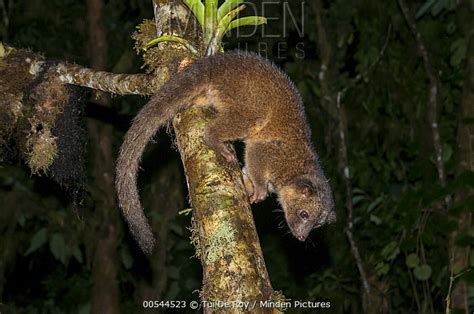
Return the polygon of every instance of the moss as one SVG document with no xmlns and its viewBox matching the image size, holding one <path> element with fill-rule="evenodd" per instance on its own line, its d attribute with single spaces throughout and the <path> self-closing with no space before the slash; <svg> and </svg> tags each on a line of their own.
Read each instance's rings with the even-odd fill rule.
<svg viewBox="0 0 474 314">
<path fill-rule="evenodd" d="M 160 74 L 160 76 L 165 75 L 169 77 L 169 73 L 175 73 L 181 65 L 181 61 L 184 60 L 189 59 L 189 53 L 186 48 L 182 47 L 180 44 L 172 42 L 167 42 L 166 45 L 171 45 L 174 49 L 162 49 L 162 44 L 157 45 L 149 48 L 145 51 L 143 49 L 147 43 L 151 41 L 157 37 L 155 21 L 150 20 L 145 20 L 137 27 L 137 31 L 131 36 L 135 43 L 134 47 L 138 54 L 143 53 L 144 67 L 147 73 L 151 73 Z"/>
<path fill-rule="evenodd" d="M 80 125 L 80 117 L 82 110 L 76 90 L 63 84 L 59 79 L 54 69 L 56 62 L 52 61 L 44 61 L 44 57 L 26 50 L 13 50 L 0 44 L 0 95 L 4 96 L 0 98 L 0 160 L 11 159 L 18 156 L 25 159 L 33 174 L 44 173 L 48 174 L 74 197 L 74 202 L 85 188 L 85 176 L 84 155 L 85 133 Z M 27 61 L 43 61 L 41 71 L 34 76 L 30 72 Z"/>
<path fill-rule="evenodd" d="M 41 172 L 46 172 L 53 162 L 57 155 L 58 151 L 56 142 L 56 138 L 52 135 L 50 130 L 42 130 L 44 131 L 35 132 L 29 139 L 28 147 L 29 147 L 27 162 L 33 174 L 38 174 Z"/>
<path fill-rule="evenodd" d="M 155 22 L 151 20 L 145 19 L 142 23 L 137 26 L 137 31 L 133 33 L 131 37 L 135 42 L 135 43 L 134 47 L 138 54 L 142 52 L 147 43 L 154 39 L 156 36 L 156 27 Z"/>
<path fill-rule="evenodd" d="M 23 109 L 24 117 L 23 122 L 18 127 L 17 133 L 20 137 L 25 136 L 24 139 L 18 137 L 17 142 L 25 144 L 19 149 L 25 152 L 21 155 L 26 156 L 27 163 L 33 174 L 37 174 L 41 172 L 47 173 L 49 168 L 53 163 L 58 154 L 57 137 L 53 135 L 52 130 L 56 122 L 69 98 L 67 92 L 66 88 L 53 73 L 48 73 L 48 69 L 52 64 L 45 64 L 45 69 L 33 80 L 26 86 L 23 93 L 24 95 L 22 102 L 26 108 Z"/>
<path fill-rule="evenodd" d="M 66 90 L 68 96 L 67 101 L 63 106 L 62 112 L 57 117 L 52 132 L 57 139 L 58 155 L 50 167 L 49 175 L 60 185 L 68 191 L 73 198 L 74 203 L 81 200 L 85 191 L 87 182 L 84 157 L 85 153 L 86 133 L 81 125 L 81 116 L 83 111 L 83 107 L 81 93 L 79 87 L 68 86 Z"/>
<path fill-rule="evenodd" d="M 24 115 L 25 110 L 23 100 L 25 91 L 34 78 L 29 72 L 29 67 L 25 65 L 25 60 L 42 60 L 42 57 L 26 50 L 14 50 L 6 46 L 2 45 L 3 49 L 2 55 L 0 59 L 0 95 L 3 95 L 0 99 L 0 159 L 2 159 L 7 155 L 8 157 L 13 150 L 10 144 L 14 132 Z"/>
<path fill-rule="evenodd" d="M 189 228 L 191 235 L 190 237 L 191 243 L 194 246 L 195 250 L 195 255 L 193 255 L 201 260 L 202 260 L 202 250 L 200 245 L 199 234 L 199 233 L 196 228 L 196 224 L 193 216 L 191 219 L 191 225 L 193 226 Z"/>
<path fill-rule="evenodd" d="M 209 264 L 213 263 L 223 256 L 228 255 L 233 255 L 233 252 L 236 245 L 235 232 L 230 223 L 224 221 L 224 222 L 220 224 L 209 240 L 206 249 L 205 263 Z"/>
</svg>

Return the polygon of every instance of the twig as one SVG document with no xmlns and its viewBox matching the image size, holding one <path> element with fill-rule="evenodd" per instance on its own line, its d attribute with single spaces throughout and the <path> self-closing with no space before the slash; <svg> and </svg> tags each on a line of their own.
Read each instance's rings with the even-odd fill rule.
<svg viewBox="0 0 474 314">
<path fill-rule="evenodd" d="M 316 22 L 318 37 L 318 42 L 319 56 L 321 61 L 320 70 L 318 76 L 320 82 L 321 96 L 321 105 L 323 108 L 332 118 L 337 119 L 337 114 L 334 108 L 334 101 L 330 91 L 328 75 L 329 75 L 328 71 L 331 58 L 331 47 L 327 37 L 326 29 L 324 24 L 322 15 L 323 7 L 321 0 L 317 0 L 313 1 L 310 1 L 316 18 Z"/>
<path fill-rule="evenodd" d="M 438 109 L 439 87 L 439 79 L 434 68 L 433 67 L 427 50 L 422 38 L 421 34 L 417 28 L 416 23 L 414 19 L 409 12 L 409 10 L 405 0 L 398 0 L 398 3 L 405 19 L 414 37 L 419 54 L 423 61 L 423 65 L 427 76 L 429 80 L 429 95 L 427 103 L 428 114 L 427 115 L 428 121 L 431 131 L 432 139 L 435 152 L 435 160 L 439 182 L 443 188 L 446 184 L 446 177 L 443 159 L 443 150 L 439 132 L 437 113 Z M 445 200 L 446 209 L 450 207 L 451 200 L 448 195 Z"/>
<path fill-rule="evenodd" d="M 322 12 L 323 12 L 323 5 L 321 0 L 316 0 L 311 2 L 316 19 L 316 23 L 318 34 L 318 45 L 321 61 L 320 71 L 318 76 L 321 88 L 321 105 L 338 123 L 338 132 L 340 141 L 339 156 L 339 162 L 342 169 L 346 188 L 346 203 L 348 218 L 348 224 L 345 232 L 351 248 L 351 252 L 353 256 L 362 282 L 363 292 L 362 293 L 364 304 L 370 303 L 370 286 L 367 275 L 365 271 L 360 253 L 353 234 L 353 214 L 352 191 L 346 142 L 347 124 L 344 108 L 341 107 L 341 101 L 342 93 L 338 92 L 336 103 L 331 95 L 328 73 L 331 57 L 331 46 L 327 36 L 326 28 L 324 24 Z"/>
<path fill-rule="evenodd" d="M 411 32 L 414 37 L 419 54 L 422 60 L 425 71 L 429 81 L 429 93 L 427 103 L 427 117 L 431 132 L 432 140 L 435 153 L 435 162 L 437 170 L 439 182 L 442 188 L 446 186 L 446 175 L 443 160 L 443 149 L 439 131 L 437 114 L 438 110 L 439 88 L 440 84 L 439 79 L 432 64 L 427 50 L 420 33 L 417 27 L 414 19 L 411 15 L 405 0 L 398 0 L 399 6 L 408 25 Z M 447 211 L 451 205 L 451 198 L 449 195 L 444 198 L 445 208 Z M 449 259 L 449 264 L 451 271 L 451 279 L 452 281 L 454 260 L 451 255 Z M 450 302 L 446 302 L 446 312 L 449 313 Z M 429 295 L 431 310 L 433 313 L 433 306 L 431 298 L 431 295 Z M 451 290 L 449 290 L 446 299 L 449 300 L 451 296 Z M 426 281 L 427 289 L 429 294 L 429 283 Z M 422 247 L 423 259 L 425 260 L 424 251 Z M 449 255 L 453 254 L 449 248 Z M 422 246 L 422 242 L 419 243 Z M 430 211 L 428 211 L 428 216 Z"/>
<path fill-rule="evenodd" d="M 452 291 L 453 285 L 455 280 L 460 277 L 466 273 L 470 272 L 472 269 L 473 268 L 469 268 L 467 269 L 466 269 L 456 275 L 453 274 L 453 271 L 451 271 L 451 274 L 449 283 L 448 292 Z M 445 300 L 446 302 L 446 314 L 450 314 L 451 312 L 451 306 L 450 293 L 448 293 Z"/>
<path fill-rule="evenodd" d="M 410 281 L 413 291 L 415 297 L 415 301 L 417 305 L 417 312 L 420 312 L 421 310 L 421 306 L 418 294 L 416 287 L 416 286 L 411 270 L 408 270 L 408 273 Z M 406 253 L 405 256 L 406 258 Z"/>
<path fill-rule="evenodd" d="M 339 126 L 340 151 L 340 155 L 343 171 L 346 190 L 346 205 L 348 217 L 348 223 L 345 231 L 350 244 L 352 253 L 356 263 L 361 279 L 364 290 L 364 293 L 367 297 L 370 296 L 370 285 L 364 268 L 362 259 L 360 255 L 358 247 L 354 239 L 353 232 L 353 211 L 352 192 L 351 175 L 350 177 L 349 162 L 346 141 L 347 119 L 346 121 L 345 110 L 341 106 L 341 91 L 337 95 L 337 107 Z"/>
</svg>

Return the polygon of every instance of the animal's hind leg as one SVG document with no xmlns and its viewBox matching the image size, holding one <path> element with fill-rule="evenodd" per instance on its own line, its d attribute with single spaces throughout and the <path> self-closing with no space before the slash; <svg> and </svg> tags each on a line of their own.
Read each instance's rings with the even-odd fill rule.
<svg viewBox="0 0 474 314">
<path fill-rule="evenodd" d="M 246 187 L 249 197 L 250 203 L 257 203 L 265 199 L 268 195 L 268 190 L 269 182 L 266 174 L 269 170 L 272 164 L 272 159 L 274 156 L 272 148 L 270 144 L 259 142 L 253 142 L 246 145 L 245 170 L 246 179 L 250 181 L 253 188 L 251 191 L 248 187 L 249 185 L 246 181 Z"/>
<path fill-rule="evenodd" d="M 258 122 L 258 119 L 254 119 L 250 120 L 246 117 L 242 116 L 238 111 L 227 111 L 218 112 L 216 116 L 206 127 L 204 135 L 204 140 L 208 146 L 212 148 L 217 154 L 223 156 L 227 162 L 233 162 L 237 160 L 234 155 L 225 143 L 247 138 L 252 130 Z"/>
</svg>

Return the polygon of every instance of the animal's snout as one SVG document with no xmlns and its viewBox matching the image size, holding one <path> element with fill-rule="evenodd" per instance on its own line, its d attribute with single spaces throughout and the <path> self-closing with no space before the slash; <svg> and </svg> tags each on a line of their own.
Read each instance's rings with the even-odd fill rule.
<svg viewBox="0 0 474 314">
<path fill-rule="evenodd" d="M 303 241 L 302 242 L 306 240 L 306 236 L 300 235 L 296 237 L 299 241 Z"/>
</svg>

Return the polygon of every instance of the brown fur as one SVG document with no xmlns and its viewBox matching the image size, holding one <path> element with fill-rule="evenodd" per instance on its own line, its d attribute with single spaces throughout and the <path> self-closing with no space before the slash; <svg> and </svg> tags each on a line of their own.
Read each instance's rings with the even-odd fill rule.
<svg viewBox="0 0 474 314">
<path fill-rule="evenodd" d="M 269 189 L 277 193 L 291 231 L 300 240 L 305 240 L 312 229 L 335 220 L 333 201 L 330 187 L 318 163 L 317 156 L 311 144 L 311 137 L 300 95 L 287 76 L 271 63 L 257 55 L 236 51 L 204 58 L 196 61 L 165 84 L 135 118 L 125 137 L 117 163 L 117 172 L 116 183 L 120 206 L 134 236 L 144 251 L 150 253 L 154 244 L 153 234 L 141 207 L 136 182 L 140 159 L 146 145 L 158 129 L 168 122 L 179 112 L 193 104 L 202 105 L 212 104 L 217 112 L 215 119 L 209 123 L 205 132 L 205 142 L 229 162 L 235 159 L 224 143 L 242 139 L 246 143 L 245 160 L 246 185 L 252 203 L 265 199 Z"/>
</svg>

